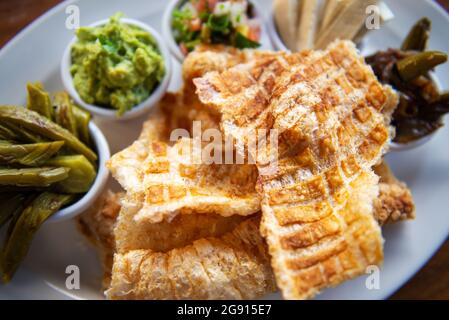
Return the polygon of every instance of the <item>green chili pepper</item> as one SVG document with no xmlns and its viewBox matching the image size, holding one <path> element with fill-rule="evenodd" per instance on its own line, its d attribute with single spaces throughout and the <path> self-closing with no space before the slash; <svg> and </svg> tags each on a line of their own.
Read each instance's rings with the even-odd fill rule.
<svg viewBox="0 0 449 320">
<path fill-rule="evenodd" d="M 96 177 L 96 171 L 94 167 L 84 156 L 80 155 L 70 155 L 66 156 L 59 156 L 49 160 L 45 165 L 57 167 L 62 167 L 70 169 L 67 179 L 66 179 L 55 184 L 55 187 L 58 192 L 67 193 L 82 193 L 87 192 L 90 188 Z"/>
<path fill-rule="evenodd" d="M 424 75 L 438 65 L 446 62 L 448 58 L 447 54 L 437 51 L 426 51 L 405 58 L 401 60 L 396 63 L 397 70 L 402 80 L 407 82 L 417 78 L 422 75 Z"/>
<path fill-rule="evenodd" d="M 49 119 L 52 119 L 52 107 L 50 97 L 48 93 L 44 90 L 42 84 L 38 83 L 34 84 L 28 83 L 27 86 L 28 96 L 27 101 L 27 107 L 28 109 L 36 112 Z"/>
<path fill-rule="evenodd" d="M 66 195 L 44 192 L 32 201 L 20 215 L 15 222 L 10 234 L 3 249 L 0 262 L 3 282 L 7 283 L 11 280 L 18 267 L 27 254 L 31 243 L 35 233 L 43 223 L 47 219 L 65 205 L 69 203 L 74 199 L 74 195 Z"/>
<path fill-rule="evenodd" d="M 61 167 L 59 168 L 45 167 L 40 168 L 24 168 L 20 169 L 4 168 L 0 168 L 0 185 L 18 186 L 31 187 L 45 187 L 49 186 L 54 183 L 61 181 L 68 178 L 70 169 Z"/>
<path fill-rule="evenodd" d="M 431 22 L 426 16 L 417 22 L 412 28 L 409 32 L 402 45 L 401 48 L 402 51 L 411 51 L 409 50 L 418 51 L 424 51 L 427 47 L 428 40 L 430 35 L 431 26 Z"/>
<path fill-rule="evenodd" d="M 51 140 L 59 140 L 64 141 L 66 146 L 72 150 L 85 156 L 91 161 L 97 160 L 97 156 L 93 151 L 67 130 L 54 123 L 50 120 L 42 116 L 35 112 L 20 107 L 12 106 L 0 106 L 0 124 L 8 123 L 12 123 L 26 129 L 31 132 L 38 134 Z"/>
<path fill-rule="evenodd" d="M 0 164 L 19 164 L 27 166 L 38 166 L 42 164 L 56 154 L 65 143 L 62 141 L 58 141 L 54 142 L 50 142 L 31 144 L 18 144 L 4 143 L 0 144 Z"/>
</svg>

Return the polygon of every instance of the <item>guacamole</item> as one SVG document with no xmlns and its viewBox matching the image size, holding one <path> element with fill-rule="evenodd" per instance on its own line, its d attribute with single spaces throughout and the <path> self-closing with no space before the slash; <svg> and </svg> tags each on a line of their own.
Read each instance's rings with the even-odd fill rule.
<svg viewBox="0 0 449 320">
<path fill-rule="evenodd" d="M 111 17 L 107 24 L 96 27 L 81 27 L 75 32 L 78 40 L 72 47 L 71 52 L 72 65 L 70 70 L 74 81 L 74 86 L 81 98 L 87 103 L 117 110 L 119 116 L 144 100 L 151 94 L 161 81 L 165 73 L 164 61 L 152 36 L 147 32 L 135 26 L 119 22 L 122 14 L 118 13 Z"/>
</svg>

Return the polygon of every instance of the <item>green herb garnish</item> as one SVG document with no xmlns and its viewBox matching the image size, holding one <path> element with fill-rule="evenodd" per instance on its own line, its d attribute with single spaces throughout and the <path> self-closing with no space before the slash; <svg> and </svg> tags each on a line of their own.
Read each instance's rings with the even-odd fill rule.
<svg viewBox="0 0 449 320">
<path fill-rule="evenodd" d="M 260 46 L 261 45 L 257 42 L 251 40 L 246 37 L 240 33 L 238 32 L 236 35 L 235 41 L 235 45 L 236 47 L 241 49 L 248 48 L 256 48 Z"/>
</svg>

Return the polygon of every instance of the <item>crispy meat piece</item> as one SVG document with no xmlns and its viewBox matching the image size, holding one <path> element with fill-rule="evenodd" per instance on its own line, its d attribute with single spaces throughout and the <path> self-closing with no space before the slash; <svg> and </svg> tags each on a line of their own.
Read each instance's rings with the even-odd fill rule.
<svg viewBox="0 0 449 320">
<path fill-rule="evenodd" d="M 146 220 L 154 223 L 173 219 L 177 214 L 202 213 L 216 213 L 223 216 L 240 215 L 250 215 L 260 210 L 260 201 L 255 186 L 257 175 L 257 168 L 253 165 L 204 164 L 201 158 L 201 145 L 198 147 L 193 138 L 182 138 L 173 143 L 167 137 L 168 127 L 168 117 L 161 109 L 152 118 L 145 123 L 140 138 L 129 147 L 113 156 L 107 164 L 113 175 L 127 192 L 126 200 L 123 205 L 127 207 L 139 208 L 135 218 L 138 222 Z"/>
<path fill-rule="evenodd" d="M 177 215 L 171 222 L 165 221 L 157 223 L 153 223 L 146 221 L 137 221 L 133 218 L 138 211 L 131 207 L 121 209 L 115 229 L 116 249 L 117 253 L 125 253 L 132 250 L 136 250 L 140 249 L 164 252 L 190 244 L 194 241 L 206 237 L 211 237 L 220 236 L 232 230 L 246 218 L 239 215 L 227 217 L 212 213 L 202 214 L 198 213 L 192 214 L 183 214 Z"/>
<path fill-rule="evenodd" d="M 260 297 L 276 290 L 274 276 L 271 270 L 265 243 L 259 233 L 259 217 L 248 218 L 232 231 L 220 237 L 205 238 L 195 241 L 190 245 L 168 251 L 164 253 L 147 250 L 132 250 L 122 254 L 115 254 L 111 286 L 106 292 L 108 299 L 252 299 Z"/>
<path fill-rule="evenodd" d="M 226 70 L 239 64 L 245 63 L 252 60 L 267 56 L 272 56 L 273 52 L 267 52 L 256 50 L 241 50 L 231 47 L 219 45 L 201 45 L 196 47 L 195 51 L 187 56 L 183 63 L 182 67 L 183 79 L 186 87 L 190 87 L 194 78 L 200 77 L 211 71 L 221 72 Z"/>
<path fill-rule="evenodd" d="M 383 162 L 379 165 L 374 167 L 374 171 L 380 176 L 380 181 L 379 185 L 380 191 L 379 197 L 374 202 L 374 215 L 379 224 L 382 225 L 399 221 L 407 220 L 411 220 L 415 218 L 415 207 L 413 198 L 411 192 L 406 185 L 406 184 L 398 180 L 394 175 L 391 170 L 385 162 Z"/>
<path fill-rule="evenodd" d="M 378 181 L 371 168 L 378 162 L 388 146 L 390 131 L 382 110 L 392 110 L 397 103 L 397 97 L 390 87 L 382 86 L 357 52 L 353 43 L 345 41 L 336 41 L 326 51 L 307 51 L 296 54 L 279 53 L 255 59 L 222 72 L 210 72 L 194 81 L 201 102 L 221 115 L 221 127 L 226 134 L 247 145 L 254 130 L 276 129 L 278 133 L 279 159 L 274 167 L 263 157 L 257 156 L 260 185 L 259 190 L 262 197 L 262 232 L 267 240 L 278 285 L 286 299 L 299 299 L 312 297 L 322 289 L 363 273 L 368 265 L 379 264 L 383 261 L 382 239 L 380 229 L 373 217 L 373 200 L 378 196 Z M 265 149 L 269 151 L 277 145 L 267 141 Z M 351 210 L 355 207 L 365 210 Z"/>
<path fill-rule="evenodd" d="M 134 220 L 135 210 L 122 208 L 120 202 L 125 197 L 123 193 L 113 193 L 108 189 L 96 202 L 92 208 L 80 216 L 78 221 L 81 231 L 98 249 L 103 265 L 104 275 L 103 288 L 109 288 L 114 253 L 125 253 L 132 250 L 149 250 L 163 252 L 186 246 L 199 239 L 207 237 L 219 237 L 233 229 L 247 218 L 240 216 L 224 217 L 217 214 L 199 214 L 179 215 L 170 222 L 165 221 L 158 223 L 142 222 L 138 223 Z"/>
</svg>

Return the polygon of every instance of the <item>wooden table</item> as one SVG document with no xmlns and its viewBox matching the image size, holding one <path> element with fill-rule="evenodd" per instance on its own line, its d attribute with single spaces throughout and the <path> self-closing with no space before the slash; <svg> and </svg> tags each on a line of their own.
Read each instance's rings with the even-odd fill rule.
<svg viewBox="0 0 449 320">
<path fill-rule="evenodd" d="M 406 284 L 397 292 L 392 297 L 392 299 L 449 299 L 449 240 L 447 240 L 434 257 Z M 0 48 L 18 32 L 36 18 L 55 5 L 61 0 L 17 0 L 13 1 L 0 1 Z M 449 11 L 449 0 L 439 0 L 437 1 Z"/>
</svg>

